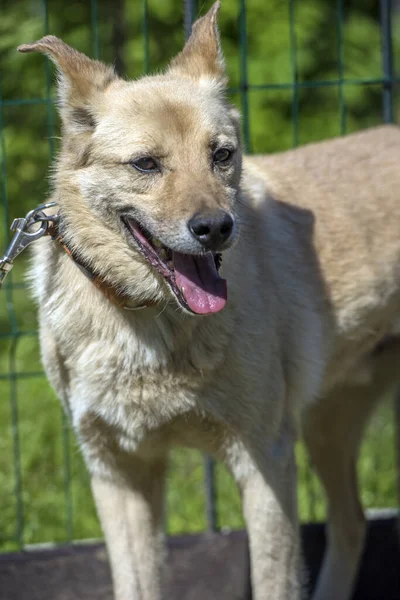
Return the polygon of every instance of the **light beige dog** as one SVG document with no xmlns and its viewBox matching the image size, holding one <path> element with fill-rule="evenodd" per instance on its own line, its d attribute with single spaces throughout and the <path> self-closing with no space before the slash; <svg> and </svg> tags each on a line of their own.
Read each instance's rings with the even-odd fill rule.
<svg viewBox="0 0 400 600">
<path fill-rule="evenodd" d="M 387 126 L 273 156 L 244 158 L 242 171 L 238 115 L 225 98 L 226 79 L 217 30 L 218 3 L 193 26 L 192 37 L 165 73 L 128 83 L 116 76 L 112 69 L 82 55 L 52 36 L 19 48 L 23 52 L 39 51 L 51 57 L 58 67 L 63 144 L 55 172 L 53 198 L 59 206 L 59 232 L 73 259 L 56 242 L 46 239 L 38 244 L 33 270 L 34 292 L 40 307 L 40 331 L 44 364 L 49 378 L 69 413 L 92 477 L 92 485 L 109 552 L 117 600 L 158 600 L 162 595 L 162 542 L 161 521 L 165 467 L 169 448 L 175 444 L 199 448 L 226 462 L 240 486 L 250 541 L 254 600 L 294 600 L 301 595 L 294 445 L 301 424 L 314 463 L 326 491 L 329 508 L 329 547 L 315 595 L 315 600 L 344 600 L 350 597 L 363 544 L 365 524 L 357 492 L 355 462 L 365 423 L 377 398 L 396 380 L 400 354 L 400 130 Z"/>
</svg>

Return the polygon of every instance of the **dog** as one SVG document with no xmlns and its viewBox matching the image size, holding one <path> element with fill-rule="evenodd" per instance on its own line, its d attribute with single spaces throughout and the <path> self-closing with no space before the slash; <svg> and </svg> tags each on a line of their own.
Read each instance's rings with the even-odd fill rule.
<svg viewBox="0 0 400 600">
<path fill-rule="evenodd" d="M 18 48 L 22 52 L 42 52 L 51 58 L 58 68 L 59 109 L 62 122 L 62 148 L 55 167 L 53 201 L 57 202 L 57 227 L 52 237 L 37 242 L 31 272 L 32 288 L 39 307 L 41 351 L 47 376 L 69 415 L 91 476 L 92 488 L 109 553 L 116 600 L 159 600 L 162 596 L 162 522 L 164 475 L 169 448 L 176 445 L 200 449 L 225 462 L 239 484 L 249 538 L 253 599 L 297 600 L 302 593 L 296 493 L 295 439 L 302 433 L 327 497 L 329 517 L 327 551 L 313 600 L 345 600 L 351 597 L 365 534 L 365 522 L 357 491 L 355 463 L 365 425 L 379 397 L 396 384 L 400 355 L 400 130 L 394 126 L 381 127 L 275 155 L 241 157 L 239 113 L 226 100 L 227 81 L 217 26 L 218 1 L 193 27 L 190 39 L 164 72 L 134 81 L 121 80 L 111 68 L 83 55 L 52 35 Z"/>
</svg>

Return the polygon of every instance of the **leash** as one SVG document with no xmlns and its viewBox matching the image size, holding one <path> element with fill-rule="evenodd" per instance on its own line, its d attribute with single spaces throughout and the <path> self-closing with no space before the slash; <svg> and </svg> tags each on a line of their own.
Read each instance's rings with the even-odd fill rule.
<svg viewBox="0 0 400 600">
<path fill-rule="evenodd" d="M 91 282 L 105 295 L 108 300 L 118 307 L 127 310 L 139 310 L 156 305 L 150 302 L 137 306 L 132 306 L 129 302 L 130 299 L 117 291 L 99 275 L 93 272 L 71 248 L 65 242 L 59 228 L 60 218 L 60 214 L 48 215 L 43 211 L 58 205 L 54 202 L 43 204 L 28 212 L 24 218 L 20 218 L 14 219 L 10 229 L 15 232 L 10 244 L 7 249 L 5 254 L 0 258 L 0 290 L 7 275 L 12 269 L 14 265 L 14 260 L 32 243 L 46 235 L 58 244 Z"/>
<path fill-rule="evenodd" d="M 10 229 L 15 232 L 10 244 L 5 253 L 0 259 L 0 289 L 4 280 L 13 267 L 15 258 L 32 243 L 47 234 L 50 220 L 58 220 L 58 215 L 47 216 L 43 211 L 49 208 L 56 206 L 55 202 L 40 205 L 40 206 L 32 210 L 23 218 L 14 219 Z M 39 224 L 39 228 L 34 228 Z"/>
</svg>

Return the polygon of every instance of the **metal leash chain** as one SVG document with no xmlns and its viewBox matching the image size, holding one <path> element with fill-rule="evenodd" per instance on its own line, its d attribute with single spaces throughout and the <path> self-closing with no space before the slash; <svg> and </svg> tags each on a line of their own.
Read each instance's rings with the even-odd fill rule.
<svg viewBox="0 0 400 600">
<path fill-rule="evenodd" d="M 135 311 L 156 305 L 151 301 L 138 305 L 132 305 L 132 299 L 128 296 L 121 294 L 100 275 L 92 271 L 89 266 L 83 262 L 79 256 L 75 255 L 71 249 L 65 242 L 59 232 L 60 214 L 48 215 L 43 212 L 47 209 L 58 205 L 54 202 L 41 205 L 32 210 L 23 218 L 14 219 L 10 229 L 15 232 L 11 242 L 6 252 L 0 259 L 0 289 L 5 278 L 14 266 L 14 260 L 28 245 L 46 235 L 50 235 L 68 255 L 90 281 L 115 305 L 125 310 Z M 37 229 L 30 231 L 34 225 Z"/>
<path fill-rule="evenodd" d="M 10 228 L 15 233 L 6 252 L 0 259 L 0 289 L 4 280 L 13 267 L 15 258 L 26 248 L 33 242 L 48 234 L 51 223 L 57 223 L 58 219 L 58 215 L 46 215 L 43 211 L 49 208 L 56 206 L 56 202 L 51 202 L 41 205 L 27 213 L 24 218 L 18 218 L 14 220 Z M 30 231 L 32 227 L 39 224 L 38 230 Z"/>
</svg>

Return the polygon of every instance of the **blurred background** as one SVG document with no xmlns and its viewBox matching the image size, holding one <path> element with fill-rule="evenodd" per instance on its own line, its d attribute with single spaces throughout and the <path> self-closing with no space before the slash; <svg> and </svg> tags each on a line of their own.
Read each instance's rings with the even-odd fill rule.
<svg viewBox="0 0 400 600">
<path fill-rule="evenodd" d="M 230 98 L 242 111 L 243 141 L 247 151 L 255 153 L 273 152 L 369 127 L 396 118 L 398 108 L 395 64 L 400 48 L 400 2 L 360 0 L 223 0 L 219 23 L 230 80 Z M 212 2 L 185 3 L 179 0 L 0 0 L 0 174 L 1 178 L 0 253 L 7 247 L 10 222 L 45 201 L 51 188 L 51 166 L 58 149 L 59 123 L 54 104 L 53 68 L 42 55 L 19 55 L 15 47 L 51 32 L 89 55 L 114 64 L 120 73 L 130 78 L 163 68 L 184 43 L 185 4 L 187 27 L 191 16 L 205 12 Z M 34 544 L 100 537 L 100 531 L 90 493 L 88 478 L 73 436 L 69 430 L 57 399 L 43 376 L 36 332 L 36 311 L 25 285 L 26 258 L 21 257 L 0 296 L 0 550 L 11 550 Z M 201 531 L 209 527 L 223 529 L 243 527 L 239 497 L 232 479 L 221 465 L 215 467 L 214 485 L 205 486 L 205 468 L 210 476 L 210 465 L 200 453 L 177 450 L 172 453 L 169 473 L 166 526 L 169 533 Z M 361 451 L 360 474 L 363 501 L 366 507 L 396 507 L 396 434 L 393 398 L 387 398 L 371 423 Z M 298 445 L 300 514 L 303 521 L 324 519 L 325 509 L 320 487 L 311 471 L 302 444 Z M 207 499 L 215 498 L 215 507 L 207 506 Z"/>
</svg>

